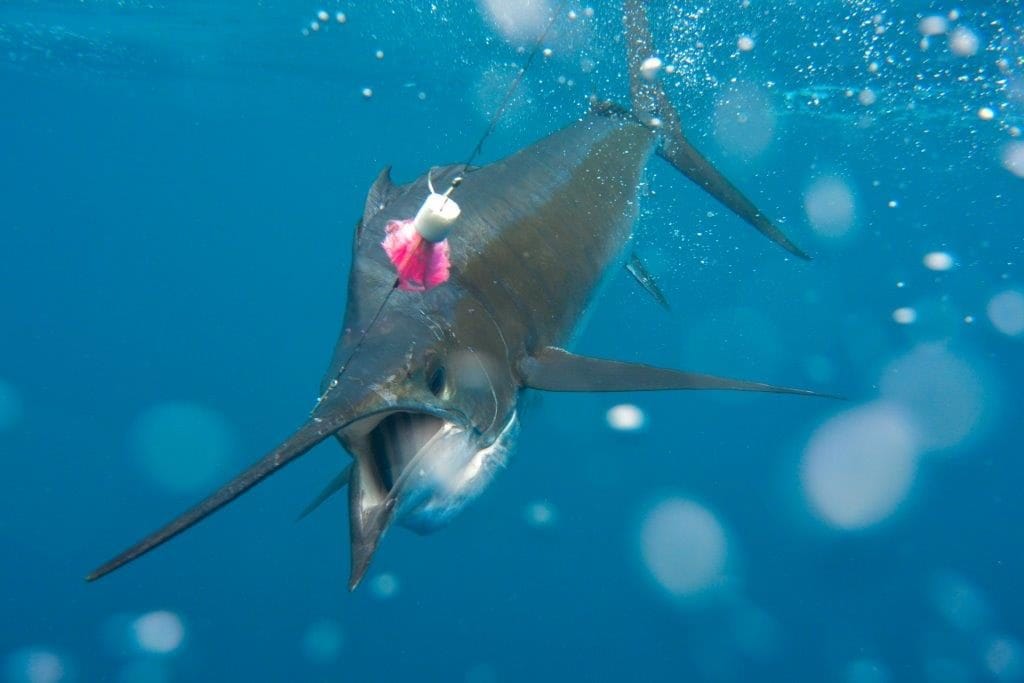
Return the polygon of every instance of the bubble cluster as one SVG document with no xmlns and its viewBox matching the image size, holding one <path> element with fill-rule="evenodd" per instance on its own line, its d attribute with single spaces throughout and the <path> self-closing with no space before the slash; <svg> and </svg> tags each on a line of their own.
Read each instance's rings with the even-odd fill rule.
<svg viewBox="0 0 1024 683">
<path fill-rule="evenodd" d="M 308 23 L 301 31 L 302 35 L 307 36 L 320 33 L 322 29 L 326 29 L 330 26 L 332 15 L 325 9 L 320 9 L 315 13 L 313 18 Z M 348 19 L 345 12 L 338 10 L 333 16 L 334 21 L 338 24 L 346 24 Z"/>
<path fill-rule="evenodd" d="M 553 11 L 549 0 L 478 0 L 482 13 L 494 29 L 506 40 L 516 44 L 533 39 L 542 33 Z"/>
</svg>

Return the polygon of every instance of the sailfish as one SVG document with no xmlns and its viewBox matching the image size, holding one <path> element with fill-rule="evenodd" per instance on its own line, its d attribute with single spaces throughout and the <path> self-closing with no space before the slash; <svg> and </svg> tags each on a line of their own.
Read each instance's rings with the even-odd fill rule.
<svg viewBox="0 0 1024 683">
<path fill-rule="evenodd" d="M 311 508 L 347 486 L 351 549 L 350 590 L 361 581 L 386 530 L 394 523 L 426 533 L 441 527 L 483 491 L 509 458 L 520 424 L 520 403 L 525 391 L 602 392 L 717 389 L 822 396 L 812 391 L 577 355 L 565 349 L 598 286 L 608 274 L 624 266 L 658 297 L 657 285 L 629 249 L 637 211 L 637 186 L 652 153 L 661 157 L 739 217 L 799 259 L 808 258 L 683 136 L 679 115 L 658 80 L 647 78 L 640 65 L 655 53 L 644 1 L 626 0 L 624 18 L 632 107 L 597 101 L 580 120 L 499 161 L 473 169 L 460 164 L 436 166 L 409 184 L 394 184 L 386 167 L 372 185 L 355 232 L 343 328 L 311 416 L 288 438 L 208 498 L 89 574 L 90 581 L 108 574 L 180 534 L 329 438 L 337 438 L 352 460 L 312 503 Z M 448 239 L 449 271 L 443 284 L 419 292 L 397 288 L 395 268 L 383 247 L 391 223 L 414 216 L 434 187 L 454 183 L 461 212 Z"/>
</svg>

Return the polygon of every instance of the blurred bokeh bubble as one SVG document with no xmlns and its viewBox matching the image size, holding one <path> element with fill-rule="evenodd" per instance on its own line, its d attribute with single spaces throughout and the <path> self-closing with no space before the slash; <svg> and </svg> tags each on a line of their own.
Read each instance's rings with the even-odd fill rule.
<svg viewBox="0 0 1024 683">
<path fill-rule="evenodd" d="M 191 493 L 204 491 L 218 482 L 232 462 L 236 449 L 236 436 L 231 426 L 222 414 L 197 403 L 181 401 L 171 401 L 148 408 L 136 421 L 132 434 L 132 443 L 142 469 L 159 486 L 173 493 Z"/>
</svg>

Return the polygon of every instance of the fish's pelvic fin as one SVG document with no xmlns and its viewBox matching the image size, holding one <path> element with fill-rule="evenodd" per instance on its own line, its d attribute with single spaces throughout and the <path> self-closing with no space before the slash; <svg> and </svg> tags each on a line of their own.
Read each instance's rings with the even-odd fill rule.
<svg viewBox="0 0 1024 683">
<path fill-rule="evenodd" d="M 624 16 L 631 97 L 634 114 L 641 122 L 658 131 L 661 140 L 656 153 L 746 222 L 774 242 L 801 259 L 810 260 L 810 256 L 796 245 L 737 188 L 714 167 L 684 136 L 678 111 L 669 99 L 657 78 L 646 78 L 640 67 L 646 59 L 656 54 L 651 34 L 645 0 L 626 0 Z"/>
<path fill-rule="evenodd" d="M 545 391 L 570 392 L 605 392 L 683 390 L 728 390 L 788 394 L 828 398 L 840 398 L 833 395 L 802 389 L 660 368 L 650 366 L 576 355 L 557 347 L 547 347 L 539 353 L 526 358 L 519 366 L 524 386 Z"/>
<path fill-rule="evenodd" d="M 670 311 L 671 308 L 665 296 L 658 286 L 657 282 L 640 257 L 634 251 L 625 266 L 628 273 L 666 310 Z"/>
<path fill-rule="evenodd" d="M 352 465 L 349 464 L 325 486 L 323 490 L 312 500 L 296 518 L 296 522 L 300 521 L 309 515 L 328 499 L 347 485 L 351 475 Z"/>
</svg>

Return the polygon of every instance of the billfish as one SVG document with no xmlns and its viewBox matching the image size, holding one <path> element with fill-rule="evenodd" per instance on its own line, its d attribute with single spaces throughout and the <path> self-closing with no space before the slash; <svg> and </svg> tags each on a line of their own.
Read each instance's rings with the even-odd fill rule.
<svg viewBox="0 0 1024 683">
<path fill-rule="evenodd" d="M 628 249 L 637 212 L 639 176 L 655 152 L 745 221 L 798 258 L 808 257 L 683 137 L 678 114 L 657 79 L 647 79 L 640 65 L 655 53 L 643 0 L 625 1 L 625 26 L 632 109 L 598 101 L 583 119 L 502 160 L 475 169 L 461 165 L 437 166 L 409 184 L 395 185 L 386 168 L 371 186 L 355 234 L 343 328 L 311 417 L 277 447 L 202 502 L 97 569 L 87 579 L 99 579 L 181 533 L 327 439 L 335 437 L 353 459 L 306 510 L 347 486 L 351 549 L 350 589 L 361 581 L 386 530 L 395 523 L 423 533 L 439 528 L 482 492 L 507 461 L 519 429 L 519 405 L 524 391 L 599 392 L 716 389 L 822 396 L 811 391 L 581 356 L 565 350 L 595 290 L 607 274 L 623 266 L 663 302 L 651 275 Z M 457 185 L 460 213 L 447 240 L 444 283 L 428 288 L 399 288 L 394 265 L 384 247 L 390 227 L 415 215 L 434 186 Z"/>
</svg>

